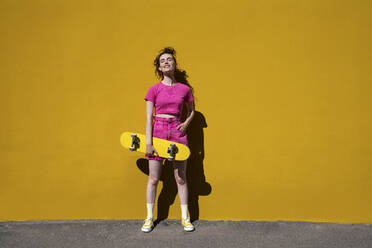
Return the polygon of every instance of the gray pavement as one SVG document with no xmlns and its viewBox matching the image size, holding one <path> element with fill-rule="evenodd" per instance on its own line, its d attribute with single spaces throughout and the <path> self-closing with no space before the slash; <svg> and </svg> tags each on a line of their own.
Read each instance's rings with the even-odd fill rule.
<svg viewBox="0 0 372 248">
<path fill-rule="evenodd" d="M 75 220 L 73 221 L 36 221 L 14 222 L 0 222 L 0 248 L 16 248 L 20 247 L 31 248 L 40 248 L 49 247 L 58 248 L 62 247 L 71 248 L 88 248 L 150 247 L 231 247 L 246 247 L 269 248 L 282 247 L 288 248 L 295 247 L 308 248 L 312 247 L 341 248 L 372 248 L 372 224 L 347 224 L 329 223 L 295 222 L 280 221 L 270 222 L 242 221 L 207 221 L 199 220 L 194 222 L 196 231 L 188 233 L 184 232 L 179 220 L 165 220 L 159 223 L 151 233 L 143 233 L 139 230 L 143 220 Z"/>
</svg>

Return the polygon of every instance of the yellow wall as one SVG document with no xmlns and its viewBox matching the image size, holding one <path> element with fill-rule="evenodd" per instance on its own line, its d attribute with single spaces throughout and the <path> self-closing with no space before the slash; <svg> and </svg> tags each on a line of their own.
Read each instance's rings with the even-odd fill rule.
<svg viewBox="0 0 372 248">
<path fill-rule="evenodd" d="M 198 121 L 194 123 L 193 135 L 199 147 L 204 148 L 204 160 L 194 162 L 194 173 L 211 186 L 211 191 L 199 196 L 200 219 L 263 220 L 286 220 L 372 223 L 371 87 L 371 1 L 296 0 L 268 1 L 161 1 L 157 0 L 137 1 L 52 1 L 0 0 L 0 105 L 1 111 L 0 138 L 0 220 L 115 219 L 141 219 L 145 217 L 145 190 L 147 177 L 136 165 L 143 163 L 140 155 L 123 149 L 118 142 L 121 132 L 129 130 L 145 132 L 146 107 L 143 98 L 148 88 L 159 80 L 154 77 L 152 62 L 158 51 L 165 46 L 174 46 L 178 53 L 179 66 L 188 72 L 191 85 L 195 88 L 196 106 Z M 170 209 L 169 218 L 178 218 L 180 214 L 178 196 Z M 207 127 L 201 128 L 201 117 L 206 121 Z"/>
</svg>

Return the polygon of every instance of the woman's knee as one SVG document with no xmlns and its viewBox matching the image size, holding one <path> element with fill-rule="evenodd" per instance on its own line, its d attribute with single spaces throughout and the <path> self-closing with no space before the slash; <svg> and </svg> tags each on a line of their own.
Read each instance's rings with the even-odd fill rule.
<svg viewBox="0 0 372 248">
<path fill-rule="evenodd" d="M 160 179 L 159 177 L 153 176 L 149 176 L 148 183 L 149 181 L 149 184 L 153 185 L 157 185 Z"/>
<path fill-rule="evenodd" d="M 186 180 L 185 176 L 181 176 L 177 175 L 176 174 L 175 179 L 177 183 L 177 184 L 182 185 L 186 184 L 187 183 Z"/>
</svg>

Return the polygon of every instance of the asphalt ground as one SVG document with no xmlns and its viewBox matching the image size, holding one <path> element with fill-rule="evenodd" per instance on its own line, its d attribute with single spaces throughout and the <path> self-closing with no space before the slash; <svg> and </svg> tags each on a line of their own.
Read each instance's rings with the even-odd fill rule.
<svg viewBox="0 0 372 248">
<path fill-rule="evenodd" d="M 193 223 L 197 229 L 193 232 L 184 232 L 179 220 L 165 220 L 158 223 L 151 233 L 144 233 L 140 231 L 143 220 L 73 220 L 71 221 L 42 221 L 0 222 L 0 248 L 45 248 L 58 248 L 62 247 L 69 248 L 88 248 L 150 247 L 154 248 L 161 247 L 238 247 L 271 248 L 282 247 L 289 248 L 293 247 L 300 248 L 320 247 L 331 248 L 372 248 L 372 224 L 350 224 L 278 221 L 269 222 L 253 221 L 208 221 L 198 220 Z"/>
</svg>

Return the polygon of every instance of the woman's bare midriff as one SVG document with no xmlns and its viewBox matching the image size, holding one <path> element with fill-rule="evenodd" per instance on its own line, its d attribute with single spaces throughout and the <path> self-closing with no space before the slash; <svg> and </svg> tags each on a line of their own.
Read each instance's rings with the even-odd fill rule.
<svg viewBox="0 0 372 248">
<path fill-rule="evenodd" d="M 155 116 L 168 118 L 177 117 L 178 117 L 178 115 L 166 114 L 156 114 Z"/>
</svg>

